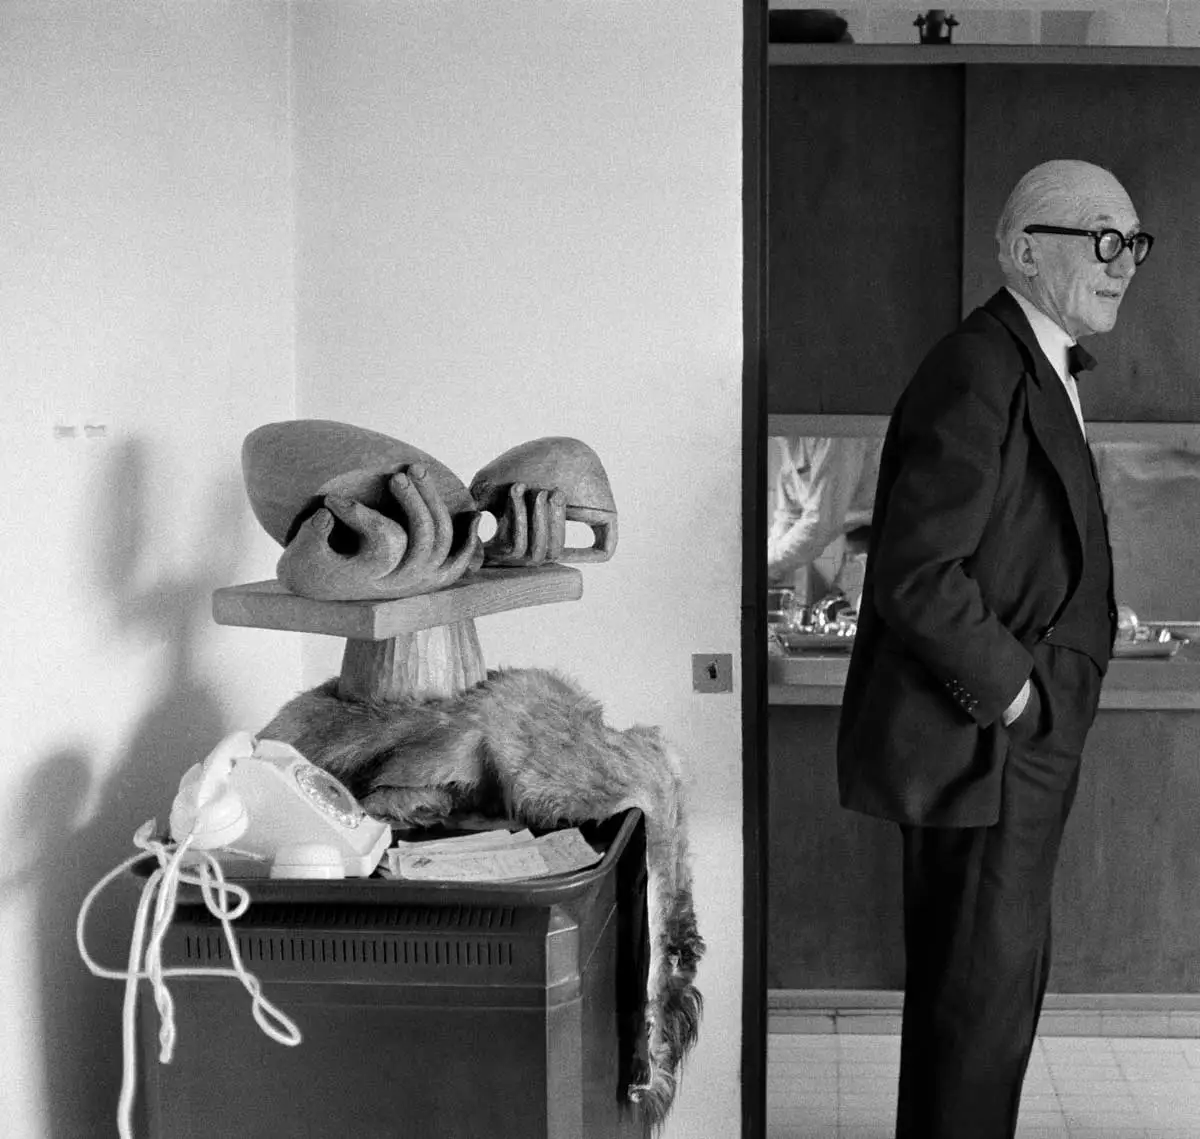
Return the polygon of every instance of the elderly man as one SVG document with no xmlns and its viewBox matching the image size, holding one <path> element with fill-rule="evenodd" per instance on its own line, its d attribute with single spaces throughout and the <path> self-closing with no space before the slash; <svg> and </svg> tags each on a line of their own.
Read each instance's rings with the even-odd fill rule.
<svg viewBox="0 0 1200 1139">
<path fill-rule="evenodd" d="M 1050 968 L 1052 881 L 1060 843 L 1115 635 L 1116 613 L 1106 524 L 1073 374 L 1090 363 L 1075 340 L 1112 329 L 1126 290 L 1152 245 L 1126 192 L 1111 172 L 1081 161 L 1052 161 L 1028 171 L 1012 191 L 997 225 L 998 254 L 1006 286 L 931 350 L 895 406 L 883 448 L 862 605 L 841 714 L 838 749 L 839 790 L 843 806 L 897 822 L 902 830 L 906 973 L 897 1139 L 1007 1139 L 1014 1136 L 1022 1085 Z"/>
</svg>

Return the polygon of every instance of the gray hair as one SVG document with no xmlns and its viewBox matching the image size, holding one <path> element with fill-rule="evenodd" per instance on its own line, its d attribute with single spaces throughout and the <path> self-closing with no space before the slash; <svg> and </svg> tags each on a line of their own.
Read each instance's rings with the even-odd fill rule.
<svg viewBox="0 0 1200 1139">
<path fill-rule="evenodd" d="M 1013 241 L 1026 225 L 1036 223 L 1073 225 L 1079 223 L 1088 207 L 1088 197 L 1079 191 L 1090 182 L 1093 187 L 1097 176 L 1116 182 L 1115 176 L 1104 168 L 1084 161 L 1059 159 L 1045 162 L 1029 170 L 1018 182 L 1011 192 L 1001 212 L 995 231 L 998 259 L 1006 277 L 1015 271 L 1011 250 Z"/>
</svg>

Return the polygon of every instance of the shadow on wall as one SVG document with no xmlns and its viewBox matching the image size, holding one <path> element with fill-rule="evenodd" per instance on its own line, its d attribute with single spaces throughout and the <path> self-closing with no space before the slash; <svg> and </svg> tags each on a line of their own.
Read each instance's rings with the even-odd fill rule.
<svg viewBox="0 0 1200 1139">
<path fill-rule="evenodd" d="M 190 567 L 147 580 L 143 565 L 150 563 L 148 465 L 144 444 L 135 441 L 114 452 L 108 474 L 96 488 L 96 602 L 111 619 L 112 667 L 119 668 L 127 648 L 158 650 L 162 656 L 155 694 L 101 787 L 93 788 L 95 765 L 80 750 L 52 752 L 34 769 L 23 796 L 23 834 L 30 835 L 26 869 L 19 884 L 37 899 L 36 940 L 44 1047 L 44 1094 L 50 1130 L 45 1139 L 73 1139 L 113 1133 L 122 1071 L 121 1016 L 123 984 L 93 977 L 77 955 L 74 924 L 84 895 L 105 872 L 135 852 L 131 835 L 149 817 L 164 823 L 183 771 L 206 755 L 228 730 L 215 690 L 201 678 L 197 664 L 197 636 L 209 618 L 212 590 L 232 579 L 243 534 L 230 531 L 246 517 L 240 480 L 217 487 L 202 525 L 197 524 Z M 88 916 L 87 945 L 94 959 L 111 968 L 125 969 L 140 883 L 129 877 L 111 885 Z M 71 834 L 64 834 L 64 820 L 88 819 Z"/>
</svg>

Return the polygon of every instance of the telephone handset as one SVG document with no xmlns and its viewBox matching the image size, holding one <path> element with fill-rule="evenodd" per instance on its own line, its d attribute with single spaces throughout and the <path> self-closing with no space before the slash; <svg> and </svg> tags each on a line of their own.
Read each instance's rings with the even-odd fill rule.
<svg viewBox="0 0 1200 1139">
<path fill-rule="evenodd" d="M 214 853 L 226 871 L 235 875 L 312 878 L 366 877 L 374 871 L 392 838 L 389 825 L 369 817 L 343 784 L 332 775 L 306 760 L 294 747 L 280 741 L 257 739 L 247 731 L 237 731 L 223 739 L 201 763 L 194 765 L 184 774 L 170 814 L 171 838 L 178 843 L 191 836 L 190 847 Z"/>
<path fill-rule="evenodd" d="M 192 847 L 202 850 L 213 850 L 235 843 L 247 831 L 249 819 L 244 802 L 229 786 L 235 759 L 253 755 L 255 741 L 249 732 L 239 731 L 226 737 L 201 763 L 193 765 L 183 777 L 170 814 L 171 837 L 178 843 L 188 835 L 192 836 Z"/>
</svg>

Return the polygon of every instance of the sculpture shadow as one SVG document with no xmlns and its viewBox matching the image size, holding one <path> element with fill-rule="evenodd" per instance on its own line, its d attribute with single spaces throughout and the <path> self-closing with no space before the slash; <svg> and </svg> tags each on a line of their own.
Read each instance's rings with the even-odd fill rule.
<svg viewBox="0 0 1200 1139">
<path fill-rule="evenodd" d="M 136 852 L 131 836 L 148 817 L 165 822 L 182 772 L 206 755 L 228 730 L 215 689 L 203 678 L 197 662 L 199 631 L 209 619 L 212 590 L 229 582 L 244 534 L 230 532 L 245 522 L 241 483 L 233 478 L 215 488 L 191 546 L 195 553 L 183 568 L 156 572 L 151 554 L 151 499 L 147 492 L 149 463 L 144 444 L 134 441 L 114 450 L 108 469 L 95 490 L 96 576 L 90 587 L 103 614 L 110 619 L 106 634 L 114 645 L 114 668 L 135 648 L 161 654 L 155 693 L 115 760 L 99 775 L 99 760 L 80 749 L 52 752 L 34 767 L 21 801 L 26 843 L 17 877 L 3 886 L 24 888 L 37 906 L 32 930 L 41 971 L 40 992 L 44 1077 L 50 1139 L 113 1133 L 122 1073 L 121 982 L 92 977 L 75 946 L 75 919 L 88 890 L 108 871 Z M 125 969 L 141 881 L 127 874 L 112 884 L 93 907 L 85 934 L 90 955 L 105 967 Z"/>
</svg>

